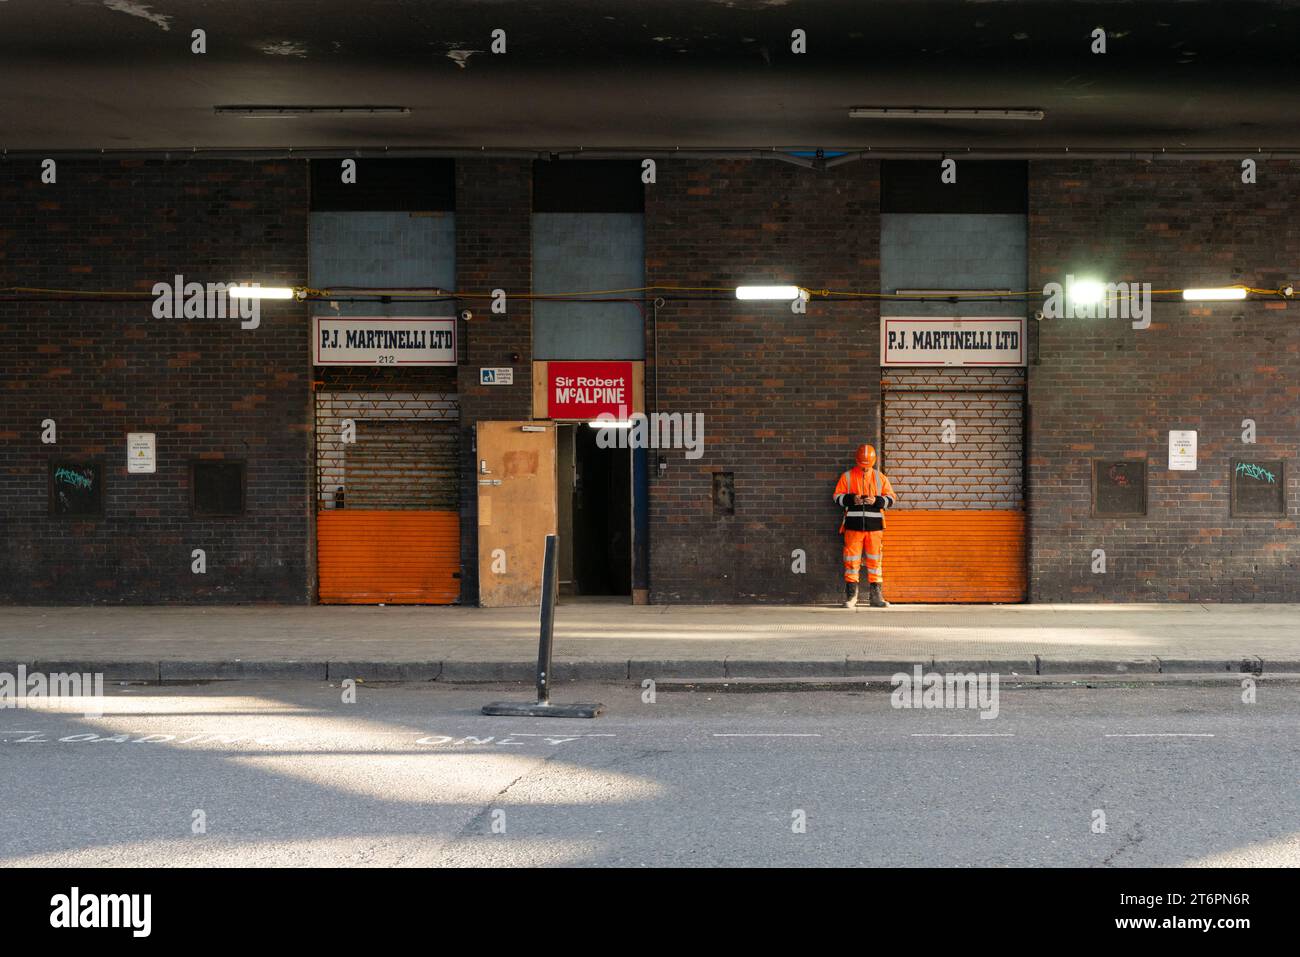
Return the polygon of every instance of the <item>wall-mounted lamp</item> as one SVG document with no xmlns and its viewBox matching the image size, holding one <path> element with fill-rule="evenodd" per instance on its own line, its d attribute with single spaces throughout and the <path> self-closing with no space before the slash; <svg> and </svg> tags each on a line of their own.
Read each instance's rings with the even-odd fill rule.
<svg viewBox="0 0 1300 957">
<path fill-rule="evenodd" d="M 294 287 L 268 287 L 245 285 L 232 285 L 227 286 L 227 294 L 230 298 L 241 299 L 273 299 L 286 300 L 295 298 L 297 291 Z"/>
<path fill-rule="evenodd" d="M 808 298 L 800 286 L 788 285 L 765 285 L 763 286 L 737 286 L 736 291 L 736 298 L 740 300 L 758 300 L 791 301 L 801 298 Z"/>
<path fill-rule="evenodd" d="M 1182 298 L 1187 301 L 1217 301 L 1246 300 L 1248 290 L 1244 287 L 1224 287 L 1222 288 L 1195 288 L 1182 290 Z"/>
</svg>

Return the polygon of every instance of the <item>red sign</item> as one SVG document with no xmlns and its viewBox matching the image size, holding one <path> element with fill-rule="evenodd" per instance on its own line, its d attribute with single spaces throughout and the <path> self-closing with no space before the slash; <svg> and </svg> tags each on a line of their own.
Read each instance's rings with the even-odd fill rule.
<svg viewBox="0 0 1300 957">
<path fill-rule="evenodd" d="M 632 412 L 633 398 L 633 363 L 628 361 L 552 361 L 547 363 L 547 415 L 553 419 L 576 419 L 593 422 L 603 412 L 621 421 L 626 421 Z"/>
</svg>

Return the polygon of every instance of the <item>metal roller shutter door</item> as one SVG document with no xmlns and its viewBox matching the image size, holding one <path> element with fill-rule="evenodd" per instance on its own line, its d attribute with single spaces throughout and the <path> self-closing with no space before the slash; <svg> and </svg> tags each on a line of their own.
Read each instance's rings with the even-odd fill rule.
<svg viewBox="0 0 1300 957">
<path fill-rule="evenodd" d="M 1023 485 L 1023 369 L 955 369 L 935 370 L 890 370 L 885 385 L 883 412 L 883 467 L 899 495 L 898 506 L 888 514 L 884 554 L 885 591 L 888 599 L 903 602 L 964 603 L 1019 602 L 1027 600 L 1027 556 Z"/>
<path fill-rule="evenodd" d="M 319 600 L 323 603 L 450 604 L 460 599 L 459 446 L 454 396 L 420 393 L 321 393 L 317 400 L 317 464 L 318 480 L 317 559 Z M 355 442 L 341 440 L 346 420 L 355 422 Z"/>
<path fill-rule="evenodd" d="M 889 514 L 884 549 L 885 594 L 889 601 L 927 603 L 1013 603 L 1027 600 L 1025 565 L 1025 514 L 1021 511 L 995 510 L 898 510 Z"/>
</svg>

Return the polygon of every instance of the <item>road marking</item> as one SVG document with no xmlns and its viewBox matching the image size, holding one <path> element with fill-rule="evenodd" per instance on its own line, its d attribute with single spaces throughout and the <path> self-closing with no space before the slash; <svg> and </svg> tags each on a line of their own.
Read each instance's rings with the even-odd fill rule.
<svg viewBox="0 0 1300 957">
<path fill-rule="evenodd" d="M 1206 737 L 1211 738 L 1216 736 L 1212 733 L 1118 733 L 1114 734 L 1105 734 L 1104 737 L 1111 738 L 1123 738 L 1127 737 L 1131 738 L 1160 737 L 1190 737 L 1201 738 Z"/>
<path fill-rule="evenodd" d="M 309 747 L 330 747 L 345 742 L 345 738 L 361 735 L 362 739 L 398 736 L 404 738 L 418 734 L 410 744 L 418 748 L 430 746 L 487 746 L 541 744 L 556 746 L 586 738 L 614 738 L 615 733 L 536 733 L 514 732 L 487 736 L 471 735 L 450 735 L 437 733 L 330 730 L 296 733 L 264 732 L 257 730 L 241 733 L 204 732 L 192 734 L 136 731 L 111 733 L 83 732 L 59 736 L 64 728 L 28 732 L 17 738 L 7 735 L 0 738 L 0 744 L 17 743 L 60 743 L 64 744 L 125 743 L 166 744 L 170 746 L 182 746 L 194 744 L 223 747 L 285 747 L 291 745 Z M 407 747 L 405 740 L 390 745 L 394 747 Z M 539 739 L 534 741 L 519 741 L 518 736 Z"/>
<path fill-rule="evenodd" d="M 821 737 L 821 734 L 813 733 L 714 733 L 713 737 Z"/>
<path fill-rule="evenodd" d="M 918 737 L 1009 737 L 1016 736 L 1012 733 L 912 733 L 911 736 Z"/>
</svg>

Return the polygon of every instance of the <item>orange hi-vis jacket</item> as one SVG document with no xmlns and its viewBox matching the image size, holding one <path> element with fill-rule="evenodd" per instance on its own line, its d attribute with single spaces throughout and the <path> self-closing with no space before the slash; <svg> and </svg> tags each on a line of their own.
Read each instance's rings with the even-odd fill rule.
<svg viewBox="0 0 1300 957">
<path fill-rule="evenodd" d="M 856 466 L 841 475 L 834 492 L 834 502 L 845 510 L 844 519 L 839 530 L 870 531 L 883 530 L 885 526 L 884 509 L 891 507 L 896 503 L 896 495 L 887 477 L 874 468 L 866 469 Z M 861 505 L 854 505 L 849 497 L 854 494 L 869 497 L 868 501 Z"/>
</svg>

